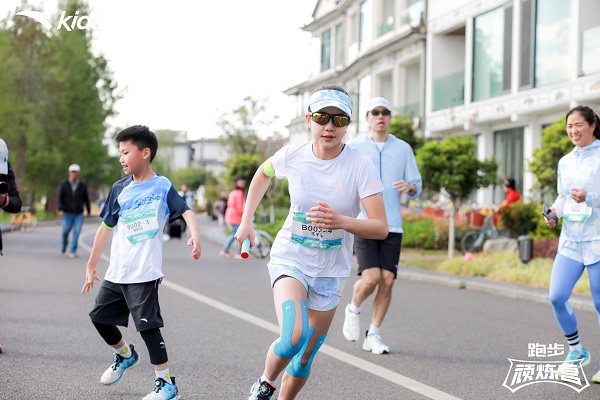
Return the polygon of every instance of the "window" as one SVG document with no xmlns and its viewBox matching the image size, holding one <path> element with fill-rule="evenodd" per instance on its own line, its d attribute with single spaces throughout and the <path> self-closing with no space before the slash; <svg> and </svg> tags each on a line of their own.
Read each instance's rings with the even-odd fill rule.
<svg viewBox="0 0 600 400">
<path fill-rule="evenodd" d="M 395 2 L 395 0 L 383 0 L 381 10 L 380 20 L 377 30 L 377 37 L 381 36 L 393 30 L 394 28 Z"/>
<path fill-rule="evenodd" d="M 401 14 L 400 21 L 400 25 L 408 25 L 412 27 L 415 27 L 419 25 L 421 21 L 422 14 L 424 10 L 424 0 L 406 0 L 405 4 L 405 8 Z"/>
<path fill-rule="evenodd" d="M 600 13 L 600 2 L 597 0 L 580 0 L 579 33 L 581 40 L 581 48 L 580 75 L 587 75 L 600 72 L 600 57 L 597 56 L 600 54 L 600 22 L 597 17 Z"/>
<path fill-rule="evenodd" d="M 344 30 L 344 24 L 338 24 L 335 28 L 335 44 L 334 65 L 336 66 L 344 64 L 344 59 L 345 55 L 344 50 L 345 39 Z"/>
<path fill-rule="evenodd" d="M 499 8 L 476 17 L 474 23 L 473 80 L 473 101 L 478 101 L 494 97 L 510 91 L 511 81 L 512 17 L 512 6 Z"/>
<path fill-rule="evenodd" d="M 366 0 L 361 3 L 360 9 L 359 36 L 359 51 L 364 49 L 370 46 L 373 35 L 373 28 L 372 23 L 373 19 L 372 12 L 372 0 Z"/>
<path fill-rule="evenodd" d="M 371 99 L 372 95 L 372 88 L 371 75 L 368 75 L 359 80 L 358 87 L 358 105 L 357 109 L 354 113 L 353 122 L 357 124 L 357 133 L 363 128 L 362 126 L 366 112 L 367 103 Z"/>
<path fill-rule="evenodd" d="M 523 0 L 521 4 L 521 25 L 520 29 L 521 37 L 521 54 L 520 77 L 520 87 L 525 88 L 529 88 L 533 86 L 533 67 L 534 63 L 533 58 L 534 41 L 535 37 L 534 33 L 535 19 L 535 14 L 534 10 L 535 4 L 534 0 Z"/>
<path fill-rule="evenodd" d="M 328 30 L 322 33 L 321 42 L 321 71 L 327 70 L 331 68 L 331 32 L 332 31 Z"/>
<path fill-rule="evenodd" d="M 524 128 L 514 128 L 495 132 L 494 135 L 494 154 L 499 163 L 498 175 L 501 179 L 508 178 L 514 178 L 517 183 L 517 188 L 520 193 L 523 193 L 523 146 Z M 496 186 L 494 189 L 494 204 L 500 204 L 505 198 L 504 192 L 502 186 Z"/>
<path fill-rule="evenodd" d="M 420 108 L 422 88 L 421 83 L 421 64 L 418 62 L 410 64 L 405 67 L 404 101 L 403 107 L 401 108 L 401 112 L 413 116 L 421 116 Z"/>
<path fill-rule="evenodd" d="M 383 74 L 378 77 L 378 96 L 386 98 L 388 101 L 393 102 L 393 96 L 392 75 L 391 71 Z"/>
<path fill-rule="evenodd" d="M 568 64 L 569 60 L 568 54 L 570 35 L 570 26 L 572 22 L 570 13 L 571 9 L 571 0 L 537 0 L 536 11 L 535 66 L 535 86 L 537 87 L 551 84 L 563 81 L 569 78 Z"/>
</svg>

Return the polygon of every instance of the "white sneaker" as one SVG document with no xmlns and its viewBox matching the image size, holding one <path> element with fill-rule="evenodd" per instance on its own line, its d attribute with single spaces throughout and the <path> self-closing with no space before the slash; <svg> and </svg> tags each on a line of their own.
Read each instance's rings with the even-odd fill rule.
<svg viewBox="0 0 600 400">
<path fill-rule="evenodd" d="M 372 352 L 374 354 L 389 354 L 389 347 L 382 343 L 380 335 L 376 334 L 368 334 L 367 330 L 363 344 L 363 350 Z"/>
<path fill-rule="evenodd" d="M 594 376 L 593 374 L 592 381 L 592 382 L 596 383 L 600 383 L 600 369 Z"/>
<path fill-rule="evenodd" d="M 350 304 L 348 304 L 345 309 L 345 317 L 343 327 L 343 334 L 346 339 L 350 341 L 357 341 L 360 337 L 360 313 L 355 313 L 349 310 Z"/>
</svg>

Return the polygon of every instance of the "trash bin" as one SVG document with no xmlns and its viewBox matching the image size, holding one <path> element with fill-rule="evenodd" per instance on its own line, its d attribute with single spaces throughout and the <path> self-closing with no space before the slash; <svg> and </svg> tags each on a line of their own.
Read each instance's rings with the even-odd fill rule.
<svg viewBox="0 0 600 400">
<path fill-rule="evenodd" d="M 532 258 L 533 242 L 532 236 L 522 235 L 517 238 L 519 249 L 519 257 L 521 261 L 525 264 L 529 262 Z"/>
</svg>

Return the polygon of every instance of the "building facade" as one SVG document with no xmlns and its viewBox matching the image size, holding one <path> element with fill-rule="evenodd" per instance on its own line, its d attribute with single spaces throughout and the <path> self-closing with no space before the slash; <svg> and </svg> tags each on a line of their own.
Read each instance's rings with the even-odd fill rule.
<svg viewBox="0 0 600 400">
<path fill-rule="evenodd" d="M 496 157 L 500 164 L 500 178 L 514 177 L 525 197 L 540 199 L 532 190 L 535 178 L 528 170 L 528 163 L 532 158 L 533 150 L 541 146 L 541 132 L 543 128 L 563 117 L 570 108 L 579 104 L 585 104 L 597 110 L 600 103 L 600 59 L 596 56 L 600 50 L 600 0 L 453 0 L 428 0 L 427 43 L 425 133 L 427 137 L 443 137 L 449 135 L 472 135 L 477 138 L 479 159 Z M 504 195 L 500 187 L 480 190 L 477 196 L 477 202 L 500 204 Z"/>
<path fill-rule="evenodd" d="M 311 31 L 314 63 L 310 78 L 284 92 L 297 98 L 297 117 L 288 124 L 291 143 L 310 139 L 304 118 L 310 90 L 324 83 L 338 83 L 346 88 L 355 102 L 353 123 L 348 131 L 348 140 L 367 129 L 364 120 L 364 103 L 372 96 L 384 96 L 392 102 L 395 113 L 408 112 L 427 138 L 441 138 L 451 135 L 472 135 L 477 139 L 479 159 L 497 157 L 500 178 L 514 177 L 525 198 L 540 199 L 533 189 L 535 177 L 527 170 L 533 151 L 540 146 L 542 129 L 565 115 L 569 108 L 582 103 L 598 111 L 600 103 L 600 48 L 600 0 L 353 0 L 318 0 L 313 13 L 313 21 L 302 29 Z M 481 204 L 499 204 L 504 196 L 501 186 L 480 190 L 474 200 Z"/>
<path fill-rule="evenodd" d="M 371 97 L 380 96 L 388 98 L 400 112 L 407 112 L 417 120 L 424 114 L 425 78 L 425 39 L 424 22 L 425 0 L 319 0 L 314 9 L 312 22 L 302 28 L 312 34 L 311 46 L 314 61 L 309 80 L 287 89 L 285 93 L 296 97 L 297 115 L 288 126 L 290 144 L 309 140 L 310 136 L 304 116 L 307 110 L 307 100 L 312 89 L 327 83 L 337 83 L 346 89 L 354 101 L 353 122 L 347 132 L 347 140 L 368 130 L 365 120 L 365 104 Z"/>
</svg>

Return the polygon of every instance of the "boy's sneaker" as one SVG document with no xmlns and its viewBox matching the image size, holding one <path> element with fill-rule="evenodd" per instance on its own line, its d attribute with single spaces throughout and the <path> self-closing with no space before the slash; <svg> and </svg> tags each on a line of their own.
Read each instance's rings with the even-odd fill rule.
<svg viewBox="0 0 600 400">
<path fill-rule="evenodd" d="M 600 369 L 592 378 L 592 382 L 596 383 L 600 383 Z"/>
<path fill-rule="evenodd" d="M 372 353 L 377 355 L 382 354 L 389 354 L 389 347 L 382 343 L 380 335 L 376 334 L 368 334 L 367 330 L 363 344 L 363 350 L 372 352 Z"/>
<path fill-rule="evenodd" d="M 114 353 L 114 361 L 112 365 L 104 372 L 101 378 L 101 383 L 104 385 L 111 385 L 117 383 L 122 377 L 125 370 L 131 367 L 136 366 L 139 362 L 139 355 L 134 349 L 134 345 L 132 344 L 129 346 L 133 355 L 129 358 L 125 358 L 118 354 Z"/>
<path fill-rule="evenodd" d="M 261 382 L 259 378 L 251 388 L 250 394 L 247 400 L 270 400 L 275 392 L 276 388 L 269 384 L 268 382 L 264 381 Z"/>
<path fill-rule="evenodd" d="M 222 249 L 223 250 L 220 250 L 219 254 L 226 257 L 230 257 L 232 256 L 230 252 Z"/>
<path fill-rule="evenodd" d="M 582 351 L 580 352 L 576 350 L 570 350 L 565 360 L 559 367 L 557 373 L 558 377 L 560 378 L 561 373 L 567 373 L 567 371 L 572 370 L 574 365 L 576 369 L 577 368 L 587 366 L 590 362 L 591 354 L 582 347 Z M 598 374 L 598 381 L 600 384 L 600 375 L 597 373 L 594 377 L 595 379 Z"/>
<path fill-rule="evenodd" d="M 350 304 L 348 304 L 345 309 L 345 317 L 342 330 L 345 338 L 350 341 L 357 341 L 360 337 L 360 313 L 355 313 L 350 310 Z"/>
<path fill-rule="evenodd" d="M 240 253 L 235 253 L 234 258 L 237 259 L 244 259 Z"/>
<path fill-rule="evenodd" d="M 155 378 L 155 389 L 149 394 L 142 399 L 145 400 L 175 400 L 181 398 L 175 383 L 175 377 L 171 377 L 171 382 L 167 382 L 162 378 Z"/>
</svg>

